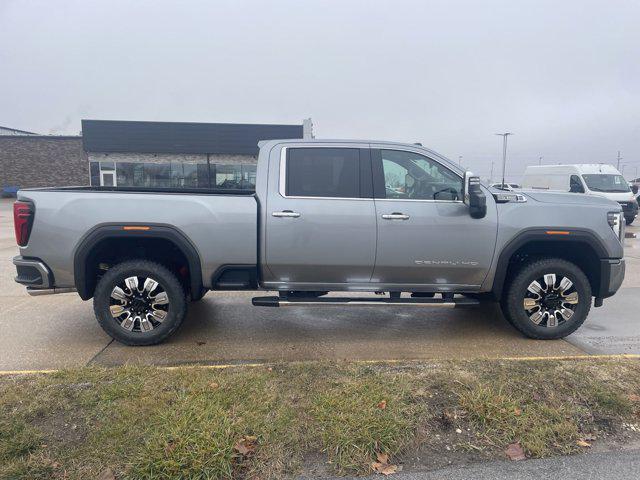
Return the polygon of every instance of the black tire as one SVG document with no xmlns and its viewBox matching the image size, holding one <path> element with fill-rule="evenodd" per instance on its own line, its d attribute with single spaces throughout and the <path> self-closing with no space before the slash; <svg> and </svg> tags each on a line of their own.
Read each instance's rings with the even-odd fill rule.
<svg viewBox="0 0 640 480">
<path fill-rule="evenodd" d="M 509 323 L 528 338 L 549 340 L 563 338 L 571 334 L 583 324 L 590 310 L 592 297 L 590 284 L 585 274 L 577 265 L 559 258 L 544 258 L 525 264 L 508 282 L 501 303 L 503 314 Z M 536 325 L 530 318 L 523 305 L 529 284 L 549 273 L 553 273 L 568 278 L 573 284 L 572 288 L 578 295 L 578 300 L 573 315 L 567 320 L 563 320 L 556 326 Z"/>
<path fill-rule="evenodd" d="M 185 292 L 178 278 L 164 266 L 157 263 L 145 260 L 130 260 L 114 266 L 108 270 L 100 280 L 94 293 L 94 312 L 99 324 L 108 335 L 126 345 L 137 346 L 152 345 L 162 342 L 177 330 L 186 316 L 187 304 Z M 122 327 L 117 319 L 110 312 L 112 290 L 130 276 L 153 278 L 166 293 L 168 297 L 168 303 L 166 317 L 150 331 L 129 331 Z"/>
<path fill-rule="evenodd" d="M 625 217 L 626 226 L 627 225 L 631 225 L 635 219 L 635 217 L 632 217 L 628 216 L 630 217 Z"/>
</svg>

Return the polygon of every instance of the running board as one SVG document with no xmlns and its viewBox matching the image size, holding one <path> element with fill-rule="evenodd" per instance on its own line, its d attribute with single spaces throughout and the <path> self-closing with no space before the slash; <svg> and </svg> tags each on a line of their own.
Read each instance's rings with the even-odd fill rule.
<svg viewBox="0 0 640 480">
<path fill-rule="evenodd" d="M 274 296 L 266 296 L 264 297 L 253 297 L 252 302 L 253 306 L 270 307 L 313 306 L 401 306 L 424 307 L 441 307 L 450 308 L 480 305 L 479 300 L 468 298 L 438 299 L 432 298 L 371 298 L 333 297 L 309 298 L 290 298 Z"/>
</svg>

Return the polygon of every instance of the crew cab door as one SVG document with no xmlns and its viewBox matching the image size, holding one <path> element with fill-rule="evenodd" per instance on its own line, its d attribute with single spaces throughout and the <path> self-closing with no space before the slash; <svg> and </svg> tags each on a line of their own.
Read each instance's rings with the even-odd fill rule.
<svg viewBox="0 0 640 480">
<path fill-rule="evenodd" d="M 397 150 L 382 146 L 371 150 L 377 221 L 377 255 L 372 281 L 387 284 L 405 285 L 408 290 L 413 286 L 435 286 L 434 290 L 447 290 L 449 286 L 480 286 L 489 270 L 494 252 L 497 232 L 497 212 L 492 198 L 487 198 L 487 214 L 483 219 L 470 218 L 468 206 L 463 203 L 463 178 L 445 165 L 444 161 L 428 157 L 420 150 Z"/>
<path fill-rule="evenodd" d="M 263 286 L 279 289 L 338 289 L 345 285 L 370 282 L 375 258 L 376 232 L 375 206 L 372 196 L 372 180 L 369 150 L 347 145 L 312 145 L 282 147 L 279 162 L 270 162 L 269 181 L 265 223 L 265 270 L 263 274 Z"/>
</svg>

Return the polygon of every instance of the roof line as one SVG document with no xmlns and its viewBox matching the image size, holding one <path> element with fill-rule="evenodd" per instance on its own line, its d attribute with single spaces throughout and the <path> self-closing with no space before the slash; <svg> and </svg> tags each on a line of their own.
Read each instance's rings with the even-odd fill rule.
<svg viewBox="0 0 640 480">
<path fill-rule="evenodd" d="M 263 123 L 233 123 L 225 122 L 221 123 L 215 122 L 200 122 L 178 121 L 166 121 L 144 120 L 115 120 L 93 119 L 81 119 L 82 122 L 117 123 L 146 124 L 170 124 L 193 125 L 214 125 L 237 126 L 267 126 L 290 127 L 300 127 L 304 124 L 285 124 Z"/>
<path fill-rule="evenodd" d="M 39 135 L 38 133 L 32 132 L 22 130 L 11 127 L 7 127 L 0 125 L 0 129 L 12 130 L 12 131 L 29 134 L 34 135 Z"/>
</svg>

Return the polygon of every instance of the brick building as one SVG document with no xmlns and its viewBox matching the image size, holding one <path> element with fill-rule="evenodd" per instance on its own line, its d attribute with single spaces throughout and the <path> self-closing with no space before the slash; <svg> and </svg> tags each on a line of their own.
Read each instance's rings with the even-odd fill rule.
<svg viewBox="0 0 640 480">
<path fill-rule="evenodd" d="M 0 126 L 0 189 L 11 194 L 17 188 L 84 185 L 171 188 L 215 188 L 252 189 L 255 184 L 255 170 L 259 140 L 302 138 L 313 137 L 310 119 L 298 125 L 194 123 L 82 120 L 82 136 L 45 136 Z"/>
</svg>

